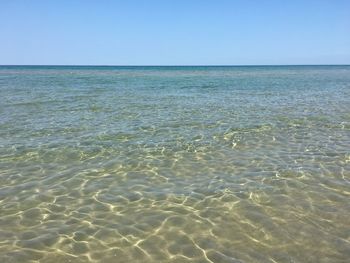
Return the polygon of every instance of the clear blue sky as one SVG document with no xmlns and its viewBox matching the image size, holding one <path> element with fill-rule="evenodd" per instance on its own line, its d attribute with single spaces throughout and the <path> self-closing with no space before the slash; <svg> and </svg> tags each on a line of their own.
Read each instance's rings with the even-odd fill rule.
<svg viewBox="0 0 350 263">
<path fill-rule="evenodd" d="M 350 64 L 350 0 L 144 0 L 117 0 L 113 1 L 101 0 L 90 1 L 68 0 L 0 0 L 0 64 L 47 64 L 134 65 L 199 65 L 212 64 L 231 65 L 254 64 Z"/>
</svg>

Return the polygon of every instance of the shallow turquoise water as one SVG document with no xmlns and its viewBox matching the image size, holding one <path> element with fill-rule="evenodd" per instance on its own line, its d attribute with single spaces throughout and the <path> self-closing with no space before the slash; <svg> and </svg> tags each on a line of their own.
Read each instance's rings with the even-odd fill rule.
<svg viewBox="0 0 350 263">
<path fill-rule="evenodd" d="M 2 67 L 0 74 L 0 262 L 348 262 L 350 253 L 350 66 L 232 67 Z"/>
</svg>

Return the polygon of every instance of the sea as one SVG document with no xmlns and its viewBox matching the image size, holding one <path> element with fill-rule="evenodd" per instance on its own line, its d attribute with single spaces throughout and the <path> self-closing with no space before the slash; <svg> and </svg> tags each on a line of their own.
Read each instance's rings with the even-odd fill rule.
<svg viewBox="0 0 350 263">
<path fill-rule="evenodd" d="M 264 263 L 289 262 L 349 262 L 350 256 L 350 66 L 68 66 L 0 66 L 0 262 L 101 262 L 105 263 L 126 262 L 260 262 Z"/>
</svg>

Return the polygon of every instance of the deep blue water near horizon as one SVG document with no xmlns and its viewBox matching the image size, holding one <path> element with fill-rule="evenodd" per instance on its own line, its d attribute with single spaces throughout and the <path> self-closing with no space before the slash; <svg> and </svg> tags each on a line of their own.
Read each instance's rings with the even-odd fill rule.
<svg viewBox="0 0 350 263">
<path fill-rule="evenodd" d="M 350 66 L 325 66 L 44 66 L 0 66 L 0 262 L 347 262 L 350 256 Z"/>
</svg>

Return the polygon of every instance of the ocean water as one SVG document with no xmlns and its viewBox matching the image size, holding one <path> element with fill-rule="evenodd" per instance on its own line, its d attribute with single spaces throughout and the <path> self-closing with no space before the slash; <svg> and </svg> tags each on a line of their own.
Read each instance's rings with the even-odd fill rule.
<svg viewBox="0 0 350 263">
<path fill-rule="evenodd" d="M 350 254 L 350 66 L 199 67 L 67 67 L 1 66 L 0 71 L 0 262 L 256 262 L 349 262 Z"/>
</svg>

